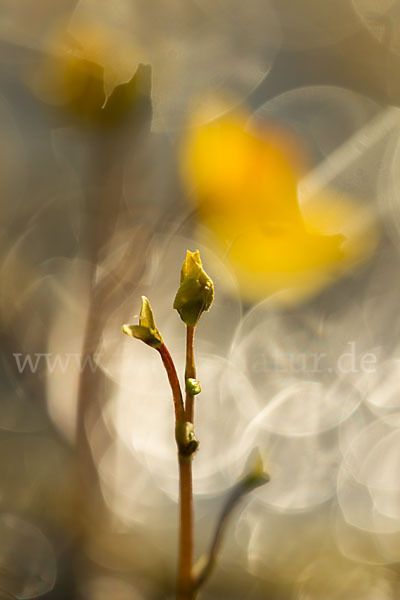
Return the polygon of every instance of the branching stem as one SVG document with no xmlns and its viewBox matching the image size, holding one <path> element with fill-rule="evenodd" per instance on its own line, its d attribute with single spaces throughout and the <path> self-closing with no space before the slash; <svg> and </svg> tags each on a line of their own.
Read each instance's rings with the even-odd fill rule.
<svg viewBox="0 0 400 600">
<path fill-rule="evenodd" d="M 177 438 L 178 448 L 179 474 L 179 520 L 180 524 L 179 541 L 179 555 L 177 581 L 177 600 L 194 600 L 194 594 L 192 580 L 193 552 L 193 502 L 192 479 L 192 455 L 184 454 L 184 450 Z M 175 420 L 176 430 L 181 431 L 185 429 L 185 408 L 176 369 L 172 358 L 164 343 L 158 349 L 168 376 L 173 398 L 175 410 Z"/>
</svg>

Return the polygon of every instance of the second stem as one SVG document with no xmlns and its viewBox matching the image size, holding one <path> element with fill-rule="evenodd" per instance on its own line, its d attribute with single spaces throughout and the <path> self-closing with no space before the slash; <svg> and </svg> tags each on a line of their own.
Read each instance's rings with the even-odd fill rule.
<svg viewBox="0 0 400 600">
<path fill-rule="evenodd" d="M 186 329 L 186 355 L 185 378 L 186 393 L 185 410 L 185 417 L 188 422 L 194 423 L 194 396 L 187 390 L 186 381 L 189 379 L 196 379 L 196 371 L 194 357 L 194 340 L 195 326 L 190 326 L 188 325 Z"/>
<path fill-rule="evenodd" d="M 186 457 L 179 452 L 180 509 L 180 536 L 179 543 L 180 551 L 178 577 L 178 600 L 192 600 L 194 597 L 192 576 L 193 556 L 193 498 L 192 475 L 192 455 Z M 194 337 L 195 327 L 191 326 L 187 326 L 186 331 L 186 351 L 185 384 L 187 379 L 196 377 L 196 372 L 194 360 Z M 185 411 L 185 420 L 190 423 L 194 423 L 194 397 L 186 388 Z"/>
</svg>

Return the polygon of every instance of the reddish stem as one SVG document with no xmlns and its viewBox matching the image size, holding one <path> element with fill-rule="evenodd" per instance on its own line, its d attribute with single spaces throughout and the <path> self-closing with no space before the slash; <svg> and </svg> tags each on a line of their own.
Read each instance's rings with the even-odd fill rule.
<svg viewBox="0 0 400 600">
<path fill-rule="evenodd" d="M 194 594 L 192 576 L 193 554 L 193 503 L 192 480 L 192 457 L 179 455 L 180 503 L 180 521 L 179 544 L 179 559 L 177 579 L 177 585 L 178 591 L 177 596 L 177 600 L 192 600 Z"/>
<path fill-rule="evenodd" d="M 187 456 L 181 452 L 178 443 L 179 477 L 179 521 L 180 525 L 179 542 L 179 555 L 177 579 L 177 600 L 193 600 L 195 593 L 192 576 L 193 554 L 193 503 L 192 480 L 192 456 Z M 167 373 L 172 392 L 175 410 L 175 416 L 176 426 L 184 424 L 186 419 L 185 414 L 185 409 L 180 386 L 175 366 L 168 350 L 164 344 L 158 348 Z"/>
<path fill-rule="evenodd" d="M 157 349 L 159 352 L 167 373 L 172 392 L 175 410 L 175 416 L 176 424 L 179 423 L 184 422 L 185 418 L 185 412 L 181 390 L 179 381 L 174 363 L 170 354 L 164 343 Z"/>
</svg>

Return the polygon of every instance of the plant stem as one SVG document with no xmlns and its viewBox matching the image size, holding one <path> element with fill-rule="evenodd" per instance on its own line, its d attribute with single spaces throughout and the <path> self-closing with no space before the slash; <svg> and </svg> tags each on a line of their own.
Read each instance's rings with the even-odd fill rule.
<svg viewBox="0 0 400 600">
<path fill-rule="evenodd" d="M 167 373 L 173 397 L 175 412 L 175 421 L 176 425 L 185 421 L 185 412 L 181 390 L 175 366 L 171 356 L 165 344 L 163 344 L 157 349 L 159 352 Z"/>
<path fill-rule="evenodd" d="M 180 523 L 179 544 L 179 556 L 177 580 L 177 600 L 193 600 L 194 596 L 192 581 L 193 549 L 193 510 L 192 477 L 192 455 L 184 455 L 184 449 L 178 444 L 179 478 L 179 519 Z M 172 392 L 175 410 L 175 424 L 177 428 L 182 425 L 185 426 L 185 410 L 179 381 L 174 363 L 168 350 L 164 344 L 158 348 L 167 373 Z"/>
<path fill-rule="evenodd" d="M 185 456 L 179 454 L 179 480 L 180 491 L 179 495 L 180 511 L 179 553 L 179 559 L 177 579 L 177 600 L 192 600 L 194 596 L 192 577 L 193 553 L 193 504 L 192 481 L 192 456 Z"/>
<path fill-rule="evenodd" d="M 195 567 L 192 576 L 192 586 L 195 591 L 199 589 L 211 575 L 216 564 L 218 555 L 227 526 L 234 510 L 244 496 L 250 493 L 255 489 L 269 482 L 270 478 L 268 474 L 264 470 L 262 463 L 259 465 L 259 456 L 258 451 L 253 453 L 253 459 L 254 463 L 250 471 L 241 478 L 232 489 L 228 496 L 217 523 L 216 527 L 208 555 L 202 558 Z"/>
<path fill-rule="evenodd" d="M 178 589 L 177 600 L 192 600 L 194 595 L 192 575 L 193 557 L 193 498 L 192 475 L 192 455 L 186 456 L 179 453 L 180 495 L 180 522 L 179 545 L 180 549 L 178 571 Z M 196 370 L 194 360 L 194 338 L 195 326 L 187 326 L 186 331 L 186 354 L 185 381 L 190 378 L 196 379 Z M 185 422 L 194 423 L 194 396 L 186 390 L 185 411 Z"/>
<path fill-rule="evenodd" d="M 196 371 L 194 359 L 194 340 L 195 326 L 190 326 L 188 325 L 186 329 L 186 358 L 185 377 L 185 381 L 190 378 L 196 379 Z M 194 396 L 186 390 L 185 415 L 186 420 L 194 424 Z"/>
</svg>

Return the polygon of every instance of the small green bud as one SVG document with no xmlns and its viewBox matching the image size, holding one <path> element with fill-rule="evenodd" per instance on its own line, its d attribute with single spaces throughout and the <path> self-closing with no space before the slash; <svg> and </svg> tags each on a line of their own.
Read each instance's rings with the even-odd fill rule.
<svg viewBox="0 0 400 600">
<path fill-rule="evenodd" d="M 181 318 L 187 325 L 192 327 L 196 325 L 202 313 L 209 310 L 213 301 L 214 295 L 214 286 L 212 281 L 203 268 L 199 251 L 191 252 L 188 249 L 187 254 L 181 270 L 180 285 L 175 298 L 173 306 L 179 313 Z"/>
<path fill-rule="evenodd" d="M 186 390 L 189 394 L 193 396 L 199 394 L 201 391 L 201 386 L 199 381 L 195 379 L 191 378 L 187 378 L 185 383 L 186 385 Z"/>
<path fill-rule="evenodd" d="M 139 324 L 137 325 L 124 324 L 122 327 L 122 331 L 129 336 L 140 340 L 152 347 L 157 348 L 163 344 L 163 340 L 161 335 L 156 326 L 152 309 L 149 300 L 144 296 L 142 296 L 142 305 L 139 317 Z"/>
<path fill-rule="evenodd" d="M 190 457 L 196 452 L 199 446 L 199 441 L 195 438 L 194 427 L 191 422 L 181 422 L 176 424 L 176 429 L 175 434 L 180 456 L 181 455 Z"/>
</svg>

